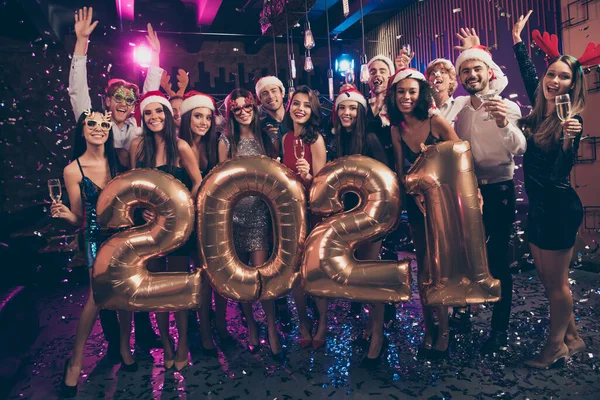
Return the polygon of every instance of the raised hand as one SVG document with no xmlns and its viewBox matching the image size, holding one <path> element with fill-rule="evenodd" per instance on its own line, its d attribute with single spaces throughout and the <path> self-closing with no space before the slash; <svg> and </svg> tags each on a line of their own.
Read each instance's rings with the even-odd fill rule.
<svg viewBox="0 0 600 400">
<path fill-rule="evenodd" d="M 407 50 L 401 50 L 400 54 L 395 58 L 395 65 L 396 69 L 400 69 L 407 68 L 410 64 L 411 61 L 414 56 L 414 52 L 411 52 L 410 56 L 406 51 Z"/>
<path fill-rule="evenodd" d="M 461 51 L 464 51 L 473 47 L 480 45 L 480 41 L 479 37 L 476 32 L 473 28 L 469 29 L 461 28 L 459 33 L 456 34 L 457 38 L 462 42 L 462 45 L 456 46 L 454 48 Z"/>
<path fill-rule="evenodd" d="M 160 42 L 156 33 L 153 29 L 150 23 L 148 23 L 147 26 L 148 34 L 146 35 L 146 39 L 151 48 L 154 53 L 160 53 Z"/>
<path fill-rule="evenodd" d="M 521 33 L 533 11 L 529 10 L 526 16 L 521 15 L 518 20 L 517 20 L 513 26 L 512 33 L 514 45 L 522 41 L 521 37 Z"/>
<path fill-rule="evenodd" d="M 97 25 L 99 21 L 92 22 L 93 7 L 88 8 L 84 7 L 78 10 L 75 14 L 75 23 L 74 27 L 76 35 L 78 39 L 87 39 L 91 34 Z"/>
</svg>

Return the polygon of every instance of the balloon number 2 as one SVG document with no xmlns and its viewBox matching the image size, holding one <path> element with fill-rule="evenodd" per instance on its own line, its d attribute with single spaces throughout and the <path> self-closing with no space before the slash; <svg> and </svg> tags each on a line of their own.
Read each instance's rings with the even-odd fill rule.
<svg viewBox="0 0 600 400">
<path fill-rule="evenodd" d="M 147 224 L 117 233 L 104 243 L 98 252 L 93 269 L 92 286 L 96 303 L 106 308 L 129 310 L 153 310 L 168 311 L 200 307 L 200 270 L 195 273 L 150 273 L 146 267 L 149 260 L 176 249 L 186 242 L 193 230 L 194 214 L 194 204 L 187 188 L 179 181 L 172 176 L 157 170 L 145 169 L 136 169 L 123 174 L 110 181 L 102 191 L 98 199 L 97 210 L 98 223 L 104 228 L 124 228 L 133 226 L 132 214 L 135 208 L 142 206 L 148 207 L 154 211 L 156 217 Z"/>
<path fill-rule="evenodd" d="M 356 155 L 341 158 L 327 164 L 314 179 L 310 192 L 310 210 L 317 215 L 334 215 L 317 225 L 308 237 L 302 265 L 305 292 L 316 296 L 363 301 L 394 302 L 408 301 L 411 297 L 410 274 L 410 260 L 397 261 L 357 260 L 354 254 L 359 245 L 381 238 L 395 228 L 401 212 L 401 198 L 397 176 L 385 165 L 373 159 Z M 351 210 L 342 213 L 344 208 L 341 199 L 345 192 L 355 192 L 359 198 L 359 205 Z"/>
</svg>

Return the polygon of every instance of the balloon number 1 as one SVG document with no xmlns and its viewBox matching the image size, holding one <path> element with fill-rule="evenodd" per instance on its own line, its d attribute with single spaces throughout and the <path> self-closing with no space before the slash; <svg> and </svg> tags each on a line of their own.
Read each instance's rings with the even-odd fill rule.
<svg viewBox="0 0 600 400">
<path fill-rule="evenodd" d="M 157 216 L 147 224 L 117 233 L 104 243 L 98 252 L 94 265 L 92 283 L 95 302 L 106 308 L 129 310 L 153 310 L 168 311 L 193 308 L 198 308 L 200 304 L 200 288 L 201 278 L 200 271 L 193 273 L 150 273 L 146 267 L 149 260 L 173 250 L 185 243 L 193 230 L 194 214 L 194 205 L 188 190 L 183 184 L 170 175 L 157 170 L 143 169 L 136 169 L 123 174 L 110 181 L 102 191 L 98 199 L 97 210 L 98 223 L 104 228 L 124 228 L 133 226 L 132 213 L 135 208 L 141 206 L 150 207 Z"/>
<path fill-rule="evenodd" d="M 422 289 L 425 295 L 425 303 L 429 305 L 464 305 L 498 301 L 500 297 L 500 283 L 489 274 L 486 246 L 486 240 L 478 198 L 478 189 L 469 142 L 462 142 L 446 142 L 426 148 L 408 171 L 405 180 L 407 192 L 411 194 L 422 194 L 425 198 L 425 217 L 427 249 L 424 268 L 429 273 Z"/>
<path fill-rule="evenodd" d="M 394 302 L 408 301 L 411 297 L 410 274 L 410 260 L 397 261 L 357 260 L 353 254 L 360 244 L 382 238 L 395 227 L 401 212 L 401 201 L 399 185 L 396 174 L 383 164 L 373 159 L 356 155 L 338 159 L 326 165 L 314 179 L 310 192 L 310 211 L 317 215 L 326 215 L 337 214 L 322 222 L 312 231 L 307 240 L 302 265 L 305 292 L 316 296 L 363 301 Z M 359 205 L 353 209 L 342 213 L 344 208 L 340 199 L 345 192 L 355 192 L 359 197 Z"/>
</svg>

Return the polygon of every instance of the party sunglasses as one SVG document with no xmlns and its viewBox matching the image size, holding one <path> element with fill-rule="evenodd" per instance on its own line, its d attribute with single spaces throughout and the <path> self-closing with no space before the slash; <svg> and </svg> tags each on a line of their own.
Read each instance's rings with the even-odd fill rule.
<svg viewBox="0 0 600 400">
<path fill-rule="evenodd" d="M 86 120 L 86 125 L 90 128 L 95 128 L 98 124 L 98 122 L 94 120 L 88 120 L 87 122 Z M 108 130 L 111 128 L 111 124 L 108 122 L 100 122 L 100 128 L 104 130 Z"/>
<path fill-rule="evenodd" d="M 242 107 L 233 107 L 231 110 L 234 115 L 239 116 L 242 114 L 242 111 L 249 113 L 253 110 L 253 105 L 251 104 L 247 104 Z"/>
<path fill-rule="evenodd" d="M 131 106 L 135 105 L 136 101 L 136 99 L 131 97 L 128 97 L 126 98 L 119 94 L 117 94 L 113 96 L 114 101 L 119 104 L 125 102 L 127 106 Z"/>
</svg>

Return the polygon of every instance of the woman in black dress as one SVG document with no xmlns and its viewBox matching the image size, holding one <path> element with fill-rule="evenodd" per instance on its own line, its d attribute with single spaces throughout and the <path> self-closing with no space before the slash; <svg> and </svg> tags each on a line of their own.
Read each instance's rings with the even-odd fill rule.
<svg viewBox="0 0 600 400">
<path fill-rule="evenodd" d="M 528 237 L 538 276 L 543 284 L 550 303 L 550 331 L 546 344 L 537 357 L 524 363 L 531 367 L 545 369 L 557 363 L 562 363 L 571 356 L 585 350 L 585 344 L 578 334 L 573 318 L 573 301 L 568 282 L 568 271 L 577 233 L 583 217 L 582 203 L 570 183 L 569 177 L 582 134 L 582 119 L 578 114 L 583 110 L 585 101 L 584 77 L 580 62 L 572 56 L 559 56 L 557 48 L 550 52 L 551 59 L 540 83 L 525 45 L 519 36 L 532 11 L 525 16 L 521 16 L 513 28 L 514 49 L 528 95 L 533 106 L 532 113 L 520 120 L 520 125 L 527 137 L 527 149 L 523 160 L 525 187 L 529 200 L 528 227 Z M 571 101 L 571 116 L 561 122 L 556 112 L 555 95 L 569 94 Z M 537 43 L 546 50 L 550 50 L 547 43 Z"/>
</svg>

